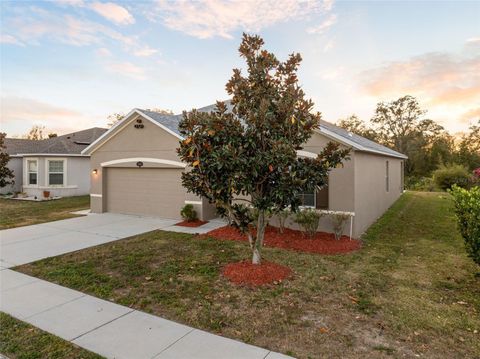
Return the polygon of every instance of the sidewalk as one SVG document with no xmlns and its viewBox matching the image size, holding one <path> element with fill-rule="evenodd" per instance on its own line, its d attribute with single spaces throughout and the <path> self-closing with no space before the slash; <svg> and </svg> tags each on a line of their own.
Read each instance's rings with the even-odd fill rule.
<svg viewBox="0 0 480 359">
<path fill-rule="evenodd" d="M 290 357 L 261 348 L 199 330 L 104 300 L 5 268 L 5 264 L 12 265 L 6 261 L 0 268 L 0 310 L 10 315 L 91 351 L 109 358 L 126 359 L 160 358 L 205 359 L 225 358 L 234 359 L 286 359 Z M 59 251 L 65 253 L 69 248 L 56 248 L 50 240 L 55 233 L 43 233 L 45 237 L 38 238 L 38 227 L 32 226 L 0 232 L 4 246 L 11 248 L 11 258 L 22 255 L 16 249 L 26 249 L 13 243 L 34 245 L 35 260 L 55 254 Z M 82 236 L 88 237 L 92 233 L 86 233 L 89 227 L 75 228 L 76 237 L 69 240 L 74 250 L 99 244 L 98 241 L 85 241 Z M 58 228 L 66 225 L 71 232 L 62 235 L 73 233 L 74 225 L 84 224 L 92 219 L 82 221 L 72 220 L 58 221 L 53 225 Z M 115 221 L 109 221 L 109 230 L 121 224 Z M 209 227 L 222 226 L 219 221 L 204 228 L 205 232 Z M 170 222 L 161 229 L 168 230 L 172 227 Z M 117 240 L 120 234 L 115 238 L 110 237 L 104 241 Z M 33 232 L 35 232 L 35 240 L 29 237 Z M 92 231 L 99 232 L 99 226 Z M 127 232 L 122 228 L 123 236 Z"/>
<path fill-rule="evenodd" d="M 0 273 L 0 309 L 4 312 L 84 348 L 109 358 L 141 359 L 146 358 L 203 358 L 207 359 L 222 358 L 280 359 L 289 357 L 260 348 L 215 335 L 103 300 L 45 281 L 4 268 Z"/>
</svg>

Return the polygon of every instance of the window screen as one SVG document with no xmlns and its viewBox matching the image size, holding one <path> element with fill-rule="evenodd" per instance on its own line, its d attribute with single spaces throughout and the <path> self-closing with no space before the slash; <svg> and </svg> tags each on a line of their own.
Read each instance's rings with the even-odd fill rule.
<svg viewBox="0 0 480 359">
<path fill-rule="evenodd" d="M 49 161 L 48 165 L 49 175 L 49 184 L 52 185 L 63 185 L 64 181 L 64 162 L 62 161 L 57 161 L 53 160 L 55 161 Z"/>
<path fill-rule="evenodd" d="M 301 206 L 310 207 L 315 207 L 315 192 L 313 191 L 311 192 L 306 192 L 299 194 L 299 198 L 300 200 Z"/>
<path fill-rule="evenodd" d="M 27 172 L 28 177 L 27 177 L 29 186 L 30 185 L 37 185 L 38 169 L 38 165 L 36 160 L 28 160 L 27 163 Z"/>
</svg>

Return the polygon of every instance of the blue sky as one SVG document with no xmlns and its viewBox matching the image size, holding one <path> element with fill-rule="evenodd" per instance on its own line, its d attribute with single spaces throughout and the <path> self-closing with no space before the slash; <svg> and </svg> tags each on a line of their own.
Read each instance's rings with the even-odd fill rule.
<svg viewBox="0 0 480 359">
<path fill-rule="evenodd" d="M 69 0 L 51 1 L 1 1 L 1 27 L 0 60 L 1 130 L 10 136 L 23 134 L 33 125 L 44 125 L 47 130 L 62 133 L 94 126 L 106 126 L 108 114 L 116 112 L 126 113 L 134 107 L 171 109 L 176 113 L 227 98 L 224 88 L 233 67 L 243 67 L 237 51 L 242 31 L 258 33 L 265 39 L 267 48 L 284 60 L 290 52 L 300 52 L 304 60 L 299 73 L 300 82 L 326 120 L 333 122 L 354 113 L 368 121 L 378 101 L 394 99 L 405 94 L 415 95 L 429 112 L 427 116 L 439 122 L 452 132 L 466 130 L 480 115 L 480 2 L 387 1 L 379 2 L 312 0 L 306 1 L 280 0 L 246 1 L 126 1 L 120 2 Z"/>
</svg>

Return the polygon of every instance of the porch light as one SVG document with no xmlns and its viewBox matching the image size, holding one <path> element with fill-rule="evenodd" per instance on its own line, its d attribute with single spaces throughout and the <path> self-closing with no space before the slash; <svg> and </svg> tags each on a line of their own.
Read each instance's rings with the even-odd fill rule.
<svg viewBox="0 0 480 359">
<path fill-rule="evenodd" d="M 93 169 L 92 173 L 95 174 L 99 173 L 98 172 L 97 169 Z"/>
</svg>

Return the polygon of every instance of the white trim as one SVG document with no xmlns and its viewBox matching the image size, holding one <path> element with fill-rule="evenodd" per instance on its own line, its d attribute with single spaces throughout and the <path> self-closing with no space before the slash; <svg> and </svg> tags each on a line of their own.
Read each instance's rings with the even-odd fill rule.
<svg viewBox="0 0 480 359">
<path fill-rule="evenodd" d="M 23 183 L 25 184 L 26 182 L 26 186 L 24 185 L 21 187 L 28 188 L 37 188 L 40 186 L 39 181 L 40 183 L 39 170 L 39 159 L 35 157 L 25 157 L 23 161 L 23 169 L 24 179 Z M 37 175 L 37 179 L 36 184 L 30 184 L 29 179 L 29 175 L 28 162 L 30 161 L 35 161 L 36 163 L 37 169 L 36 173 Z"/>
<path fill-rule="evenodd" d="M 202 201 L 193 201 L 185 200 L 184 203 L 187 204 L 198 205 L 202 205 Z"/>
<path fill-rule="evenodd" d="M 48 157 L 52 156 L 57 157 L 90 157 L 89 155 L 77 154 L 72 154 L 52 153 L 27 153 L 25 154 L 22 153 L 18 154 L 9 156 L 12 157 L 19 157 L 38 156 L 43 156 Z"/>
<path fill-rule="evenodd" d="M 299 157 L 313 158 L 317 158 L 318 156 L 319 155 L 311 152 L 310 152 L 302 150 L 297 150 L 296 152 Z"/>
<path fill-rule="evenodd" d="M 127 126 L 137 118 L 132 116 L 136 114 L 146 119 L 164 130 L 170 134 L 183 141 L 183 137 L 153 119 L 149 116 L 144 113 L 139 109 L 135 108 L 128 113 L 123 119 L 118 122 L 81 152 L 82 155 L 87 154 L 89 155 L 110 140 L 117 134 L 123 130 Z"/>
<path fill-rule="evenodd" d="M 103 197 L 102 194 L 90 194 L 90 197 L 100 198 Z"/>
<path fill-rule="evenodd" d="M 397 155 L 365 147 L 353 141 L 349 140 L 343 136 L 339 135 L 334 132 L 327 129 L 321 126 L 320 129 L 317 129 L 316 132 L 330 138 L 335 140 L 345 145 L 351 146 L 353 148 L 360 151 L 369 152 L 383 155 L 396 158 L 407 159 L 408 157 L 402 154 Z"/>
<path fill-rule="evenodd" d="M 67 187 L 67 167 L 68 163 L 67 162 L 67 158 L 62 158 L 58 157 L 60 158 L 49 158 L 45 160 L 45 181 L 44 183 L 50 188 L 63 188 Z M 62 161 L 63 163 L 63 183 L 60 185 L 51 185 L 49 181 L 49 173 L 50 175 L 49 168 L 49 162 L 51 162 L 52 161 Z"/>
<path fill-rule="evenodd" d="M 56 185 L 50 186 L 43 186 L 25 185 L 27 186 L 23 186 L 23 188 L 28 189 L 67 189 L 75 189 L 79 187 L 77 185 L 61 186 L 54 186 Z"/>
<path fill-rule="evenodd" d="M 128 158 L 113 160 L 100 163 L 101 167 L 107 167 L 112 165 L 129 163 L 132 162 L 139 162 L 155 163 L 169 165 L 184 168 L 186 167 L 186 164 L 178 161 L 174 161 L 170 160 L 154 158 L 147 158 L 140 157 L 136 158 Z"/>
</svg>

